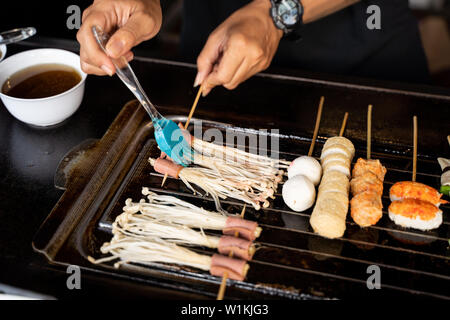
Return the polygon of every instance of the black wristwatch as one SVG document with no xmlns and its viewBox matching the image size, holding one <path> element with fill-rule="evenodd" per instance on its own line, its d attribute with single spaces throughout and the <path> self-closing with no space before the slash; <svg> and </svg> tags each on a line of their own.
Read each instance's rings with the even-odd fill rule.
<svg viewBox="0 0 450 320">
<path fill-rule="evenodd" d="M 270 13 L 275 24 L 278 29 L 283 30 L 285 37 L 290 40 L 300 40 L 300 29 L 303 23 L 303 6 L 299 0 L 271 0 L 272 8 L 271 6 Z"/>
</svg>

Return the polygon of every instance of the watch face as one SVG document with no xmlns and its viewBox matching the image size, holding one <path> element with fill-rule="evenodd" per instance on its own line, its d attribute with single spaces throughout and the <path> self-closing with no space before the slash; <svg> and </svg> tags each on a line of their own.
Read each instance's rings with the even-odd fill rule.
<svg viewBox="0 0 450 320">
<path fill-rule="evenodd" d="M 298 7 L 297 3 L 292 0 L 282 0 L 279 5 L 278 8 L 278 15 L 281 19 L 283 23 L 284 24 L 288 26 L 293 25 L 294 25 L 298 22 L 299 18 L 298 16 L 299 12 L 298 11 Z"/>
</svg>

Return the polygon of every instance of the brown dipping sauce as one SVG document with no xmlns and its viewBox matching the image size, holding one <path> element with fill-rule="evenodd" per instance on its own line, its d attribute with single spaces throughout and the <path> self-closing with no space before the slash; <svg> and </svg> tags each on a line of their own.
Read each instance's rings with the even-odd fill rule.
<svg viewBox="0 0 450 320">
<path fill-rule="evenodd" d="M 28 99 L 44 98 L 60 94 L 76 86 L 81 80 L 81 76 L 74 68 L 61 64 L 42 64 L 23 69 L 15 73 L 6 80 L 2 87 L 2 93 L 12 97 Z"/>
</svg>

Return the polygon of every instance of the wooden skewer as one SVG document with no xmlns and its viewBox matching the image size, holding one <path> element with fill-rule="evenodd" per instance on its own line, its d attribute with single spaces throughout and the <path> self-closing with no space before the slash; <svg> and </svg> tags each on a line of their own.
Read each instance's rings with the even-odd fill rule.
<svg viewBox="0 0 450 320">
<path fill-rule="evenodd" d="M 315 143 L 317 138 L 318 132 L 320 125 L 321 118 L 323 105 L 324 103 L 324 97 L 323 95 L 320 99 L 316 120 L 315 127 L 312 140 L 308 154 L 309 157 L 311 157 L 314 149 Z"/>
<path fill-rule="evenodd" d="M 185 131 L 186 130 L 194 113 L 200 97 L 203 90 L 203 84 L 202 84 L 199 89 L 197 93 L 197 95 L 192 106 L 189 114 L 184 126 Z"/>
<path fill-rule="evenodd" d="M 346 112 L 343 120 L 339 135 L 341 138 L 343 135 L 346 127 L 348 116 L 348 112 Z"/>
<path fill-rule="evenodd" d="M 198 102 L 200 97 L 203 90 L 203 84 L 202 84 L 199 89 L 197 93 L 196 97 L 192 106 L 189 114 L 184 126 L 184 130 L 186 130 L 194 113 Z M 161 187 L 163 187 L 168 176 L 166 173 L 162 181 Z"/>
<path fill-rule="evenodd" d="M 217 297 L 216 301 L 217 300 L 223 300 L 225 292 L 226 287 L 226 283 L 228 276 L 227 272 L 225 272 L 222 279 L 221 285 L 220 285 Z M 243 219 L 245 214 L 246 206 L 246 204 L 244 204 L 244 206 L 241 212 L 241 218 Z M 234 235 L 236 237 L 240 236 L 239 235 L 239 233 L 237 230 Z M 230 252 L 229 257 L 231 257 L 233 256 L 233 252 Z"/>
<path fill-rule="evenodd" d="M 370 105 L 368 106 L 367 123 L 367 158 L 368 160 L 371 159 L 371 133 L 372 115 L 372 105 Z"/>
<path fill-rule="evenodd" d="M 417 116 L 414 116 L 413 119 L 413 166 L 412 181 L 414 182 L 416 181 L 417 163 L 417 137 L 418 133 L 417 122 Z"/>
</svg>

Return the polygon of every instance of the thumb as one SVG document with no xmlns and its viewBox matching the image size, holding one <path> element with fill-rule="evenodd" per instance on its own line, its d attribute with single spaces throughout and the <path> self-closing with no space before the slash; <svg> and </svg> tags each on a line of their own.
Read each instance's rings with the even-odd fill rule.
<svg viewBox="0 0 450 320">
<path fill-rule="evenodd" d="M 116 31 L 107 43 L 106 48 L 108 55 L 113 58 L 117 59 L 124 55 L 141 42 L 149 39 L 156 35 L 159 29 L 153 17 L 143 12 L 137 12 L 131 15 L 126 24 Z"/>
</svg>

